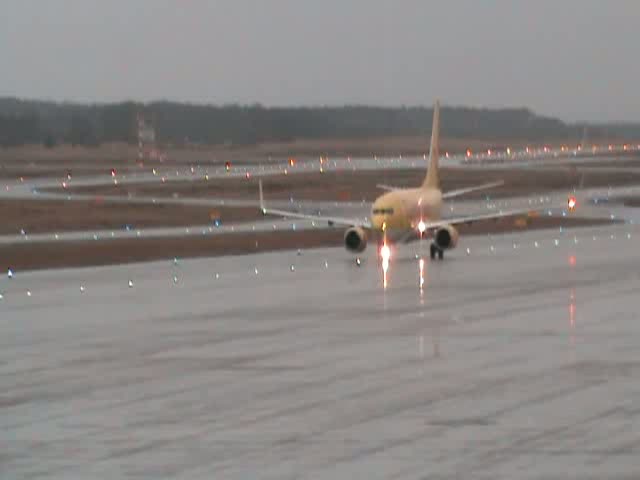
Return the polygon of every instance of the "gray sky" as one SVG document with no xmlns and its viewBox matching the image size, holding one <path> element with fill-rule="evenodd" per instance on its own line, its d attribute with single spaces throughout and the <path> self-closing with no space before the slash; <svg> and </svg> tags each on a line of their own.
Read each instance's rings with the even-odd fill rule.
<svg viewBox="0 0 640 480">
<path fill-rule="evenodd" d="M 481 106 L 529 106 L 537 112 L 571 120 L 607 121 L 614 120 L 640 121 L 640 56 L 638 52 L 640 0 L 475 0 L 455 1 L 395 0 L 0 0 L 0 94 L 42 99 L 96 101 L 165 99 L 215 103 L 261 103 L 265 105 L 307 105 L 357 103 L 384 105 L 425 105 L 438 95 L 445 104 Z"/>
</svg>

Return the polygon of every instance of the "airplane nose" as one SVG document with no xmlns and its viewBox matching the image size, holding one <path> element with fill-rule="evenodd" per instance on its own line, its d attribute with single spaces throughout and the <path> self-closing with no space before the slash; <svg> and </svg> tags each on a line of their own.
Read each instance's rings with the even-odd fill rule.
<svg viewBox="0 0 640 480">
<path fill-rule="evenodd" d="M 383 215 L 373 215 L 372 213 L 371 218 L 371 223 L 374 230 L 382 230 L 383 226 L 385 220 Z"/>
<path fill-rule="evenodd" d="M 379 220 L 376 215 L 371 214 L 371 224 L 374 229 L 378 229 L 379 227 Z"/>
</svg>

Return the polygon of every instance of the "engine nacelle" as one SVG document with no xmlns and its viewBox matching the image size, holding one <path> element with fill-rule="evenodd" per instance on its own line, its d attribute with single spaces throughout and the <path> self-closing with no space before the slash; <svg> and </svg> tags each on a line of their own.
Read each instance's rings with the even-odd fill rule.
<svg viewBox="0 0 640 480">
<path fill-rule="evenodd" d="M 360 227 L 351 227 L 345 232 L 344 239 L 345 246 L 347 250 L 354 253 L 358 253 L 364 251 L 367 245 L 367 234 L 365 230 Z"/>
<path fill-rule="evenodd" d="M 457 245 L 459 236 L 457 229 L 450 225 L 446 225 L 438 229 L 435 233 L 434 238 L 434 242 L 439 249 L 443 250 L 454 249 Z"/>
</svg>

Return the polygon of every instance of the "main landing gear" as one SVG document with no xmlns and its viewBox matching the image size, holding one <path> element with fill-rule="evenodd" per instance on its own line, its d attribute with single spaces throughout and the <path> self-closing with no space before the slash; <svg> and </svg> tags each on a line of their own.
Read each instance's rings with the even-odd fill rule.
<svg viewBox="0 0 640 480">
<path fill-rule="evenodd" d="M 439 260 L 443 260 L 444 251 L 445 250 L 443 250 L 433 243 L 431 243 L 430 248 L 430 257 L 433 261 L 437 256 Z"/>
</svg>

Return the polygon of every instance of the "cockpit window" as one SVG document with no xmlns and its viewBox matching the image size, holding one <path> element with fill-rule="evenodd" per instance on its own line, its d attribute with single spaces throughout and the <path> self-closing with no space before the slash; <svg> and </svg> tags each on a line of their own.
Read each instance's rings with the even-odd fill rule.
<svg viewBox="0 0 640 480">
<path fill-rule="evenodd" d="M 383 208 L 379 209 L 373 209 L 373 214 L 376 215 L 393 215 L 394 211 L 394 209 L 392 208 Z"/>
</svg>

